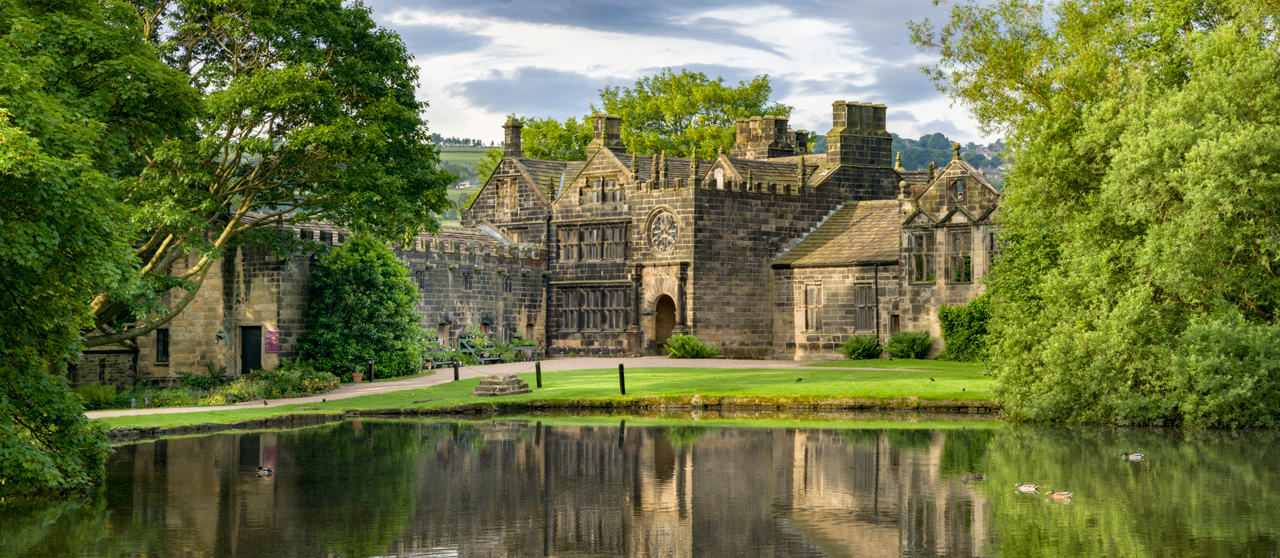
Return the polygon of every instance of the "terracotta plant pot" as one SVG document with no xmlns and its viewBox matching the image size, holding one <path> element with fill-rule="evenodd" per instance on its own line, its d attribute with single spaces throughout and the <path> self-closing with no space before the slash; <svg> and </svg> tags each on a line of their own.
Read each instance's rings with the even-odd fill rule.
<svg viewBox="0 0 1280 558">
<path fill-rule="evenodd" d="M 353 383 L 362 383 L 363 379 L 363 373 L 353 373 Z"/>
</svg>

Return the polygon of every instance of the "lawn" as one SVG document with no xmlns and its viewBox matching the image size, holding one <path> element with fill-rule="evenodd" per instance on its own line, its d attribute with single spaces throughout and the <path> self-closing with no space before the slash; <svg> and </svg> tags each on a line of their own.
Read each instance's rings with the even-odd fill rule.
<svg viewBox="0 0 1280 558">
<path fill-rule="evenodd" d="M 479 161 L 484 155 L 484 153 L 490 148 L 486 147 L 471 147 L 467 148 L 459 147 L 443 147 L 440 152 L 441 160 L 446 162 L 450 162 L 464 165 L 474 169 Z"/>
<path fill-rule="evenodd" d="M 866 360 L 845 360 L 816 363 L 805 365 L 813 367 L 839 367 L 889 369 L 912 369 L 930 371 L 967 373 L 982 373 L 983 365 L 979 363 L 912 359 L 868 359 Z"/>
<path fill-rule="evenodd" d="M 827 399 L 856 398 L 883 399 L 914 397 L 924 400 L 986 401 L 990 398 L 990 379 L 973 366 L 934 371 L 884 370 L 827 370 L 688 368 L 635 368 L 626 371 L 627 396 L 619 394 L 617 369 L 609 369 L 543 372 L 543 389 L 536 388 L 533 372 L 519 375 L 534 388 L 534 393 L 483 399 L 468 397 L 480 379 L 463 380 L 425 388 L 377 394 L 303 406 L 274 404 L 269 407 L 220 411 L 108 418 L 103 420 L 109 426 L 168 426 L 205 423 L 223 423 L 282 414 L 316 412 L 336 412 L 347 409 L 434 408 L 463 404 L 501 402 L 505 405 L 523 402 L 553 401 L 563 404 L 581 401 L 611 402 L 620 406 L 653 398 L 685 398 L 697 395 L 704 399 L 728 397 L 786 404 L 804 405 Z"/>
</svg>

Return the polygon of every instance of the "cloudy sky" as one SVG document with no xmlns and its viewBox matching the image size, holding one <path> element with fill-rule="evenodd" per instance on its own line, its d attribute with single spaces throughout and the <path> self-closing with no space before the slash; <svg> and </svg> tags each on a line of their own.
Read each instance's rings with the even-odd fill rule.
<svg viewBox="0 0 1280 558">
<path fill-rule="evenodd" d="M 967 111 L 941 96 L 917 68 L 933 61 L 908 43 L 907 20 L 945 21 L 945 6 L 935 8 L 930 0 L 790 0 L 782 4 L 768 0 L 365 0 L 378 23 L 399 33 L 421 69 L 420 98 L 430 103 L 427 115 L 431 131 L 444 135 L 500 141 L 505 114 L 562 118 L 587 114 L 603 86 L 629 86 L 642 76 L 656 74 L 662 67 L 686 68 L 734 83 L 768 73 L 776 100 L 794 107 L 790 127 L 824 133 L 830 129 L 830 106 L 834 99 L 888 104 L 889 130 L 909 138 L 939 131 L 959 141 L 991 141 L 981 136 Z"/>
</svg>

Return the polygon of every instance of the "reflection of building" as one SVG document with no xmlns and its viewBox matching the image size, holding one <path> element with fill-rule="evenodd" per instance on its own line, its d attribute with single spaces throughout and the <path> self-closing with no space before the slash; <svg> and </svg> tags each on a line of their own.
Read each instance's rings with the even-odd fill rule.
<svg viewBox="0 0 1280 558">
<path fill-rule="evenodd" d="M 549 427 L 518 421 L 479 424 L 365 421 L 274 433 L 227 434 L 123 446 L 110 462 L 107 487 L 110 528 L 123 537 L 136 517 L 159 529 L 137 544 L 156 546 L 156 556 L 217 555 L 292 556 L 623 556 L 646 557 L 738 556 L 933 556 L 974 557 L 987 536 L 988 502 L 953 476 L 940 475 L 948 434 L 934 431 L 864 431 L 573 426 Z M 275 455 L 277 477 L 260 480 L 253 471 Z"/>
</svg>

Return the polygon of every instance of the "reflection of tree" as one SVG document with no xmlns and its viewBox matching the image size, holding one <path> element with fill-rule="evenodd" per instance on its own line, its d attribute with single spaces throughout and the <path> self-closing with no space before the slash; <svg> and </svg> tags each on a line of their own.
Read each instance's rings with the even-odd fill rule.
<svg viewBox="0 0 1280 558">
<path fill-rule="evenodd" d="M 1274 455 L 1257 449 L 1275 447 L 1280 432 L 1225 433 L 1154 430 L 1051 429 L 1002 429 L 987 448 L 991 483 L 981 488 L 994 499 L 991 517 L 995 556 L 1192 556 L 1207 557 L 1274 556 L 1276 551 L 1275 523 L 1280 514 L 1280 492 L 1273 489 L 1280 481 Z M 1045 488 L 1077 494 L 1070 506 L 1051 506 L 1042 499 L 1015 495 L 1011 487 L 1017 481 L 1039 483 Z M 1123 462 L 1121 454 L 1136 451 L 1146 453 L 1147 460 L 1140 463 Z"/>
<path fill-rule="evenodd" d="M 940 473 L 945 476 L 958 476 L 965 472 L 981 473 L 985 465 L 983 461 L 989 443 L 997 434 L 997 430 L 971 430 L 963 429 L 958 431 L 954 430 L 946 432 L 943 449 Z"/>
<path fill-rule="evenodd" d="M 414 508 L 421 488 L 417 464 L 424 447 L 424 427 L 421 423 L 399 422 L 365 424 L 359 431 L 346 422 L 338 427 L 309 429 L 281 433 L 280 454 L 290 456 L 296 471 L 293 478 L 283 474 L 276 480 L 296 490 L 296 533 L 291 535 L 292 541 L 279 541 L 285 545 L 302 545 L 305 540 L 316 546 L 306 553 L 314 555 L 366 556 L 383 554 L 401 533 Z"/>
<path fill-rule="evenodd" d="M 13 557 L 84 556 L 86 549 L 93 549 L 94 555 L 111 556 L 162 555 L 154 550 L 166 548 L 161 535 L 164 530 L 164 525 L 139 516 L 130 517 L 120 522 L 111 522 L 112 517 L 107 505 L 108 500 L 100 489 L 89 498 L 10 506 L 0 509 L 0 556 Z"/>
<path fill-rule="evenodd" d="M 667 440 L 676 448 L 691 446 L 714 429 L 710 427 L 700 426 L 670 426 L 664 433 Z"/>
</svg>

